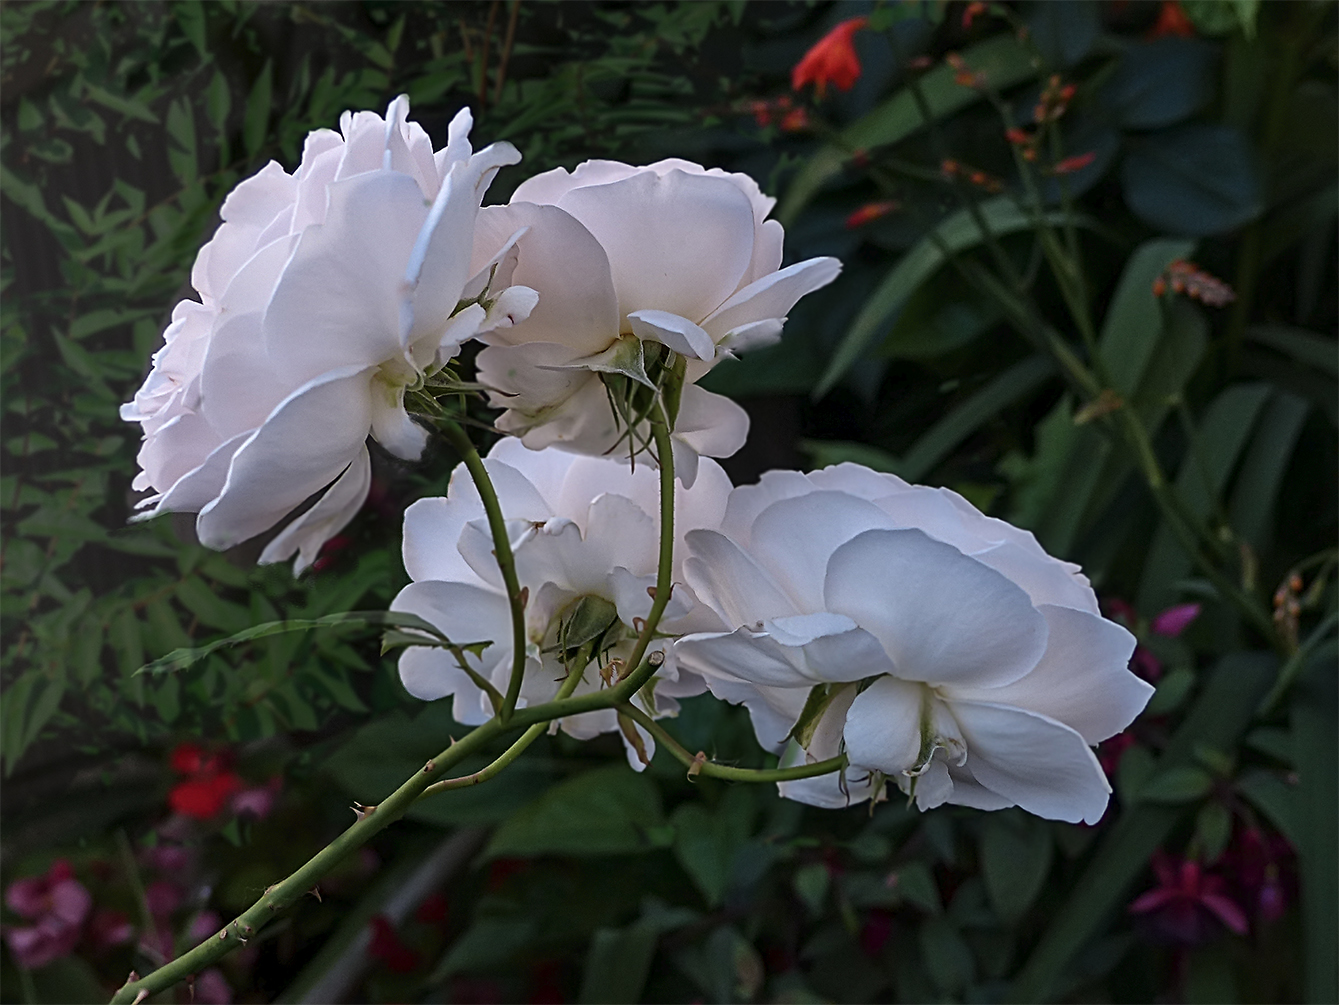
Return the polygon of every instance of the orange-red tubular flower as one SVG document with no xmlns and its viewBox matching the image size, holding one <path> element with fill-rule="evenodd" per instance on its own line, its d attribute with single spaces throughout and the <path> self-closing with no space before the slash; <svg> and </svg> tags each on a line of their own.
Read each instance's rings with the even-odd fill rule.
<svg viewBox="0 0 1339 1005">
<path fill-rule="evenodd" d="M 843 20 L 815 44 L 792 70 L 792 88 L 798 92 L 806 83 L 813 83 L 820 98 L 825 94 L 826 87 L 830 82 L 842 91 L 850 91 L 862 71 L 853 43 L 853 35 L 867 24 L 867 18 L 862 16 Z"/>
</svg>

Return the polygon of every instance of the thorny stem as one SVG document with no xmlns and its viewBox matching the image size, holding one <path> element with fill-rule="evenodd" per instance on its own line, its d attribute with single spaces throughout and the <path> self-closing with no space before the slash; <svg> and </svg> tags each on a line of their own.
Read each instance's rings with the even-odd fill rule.
<svg viewBox="0 0 1339 1005">
<path fill-rule="evenodd" d="M 344 858 L 403 815 L 427 789 L 433 779 L 502 734 L 517 727 L 539 726 L 552 720 L 579 713 L 618 706 L 629 701 L 654 674 L 664 660 L 660 653 L 655 653 L 621 681 L 609 689 L 573 698 L 566 698 L 517 710 L 508 724 L 495 717 L 467 734 L 427 763 L 377 806 L 362 810 L 357 821 L 292 874 L 269 888 L 255 904 L 198 946 L 145 977 L 120 987 L 112 999 L 112 1005 L 131 1005 L 142 990 L 151 996 L 198 972 L 246 942 L 279 912 L 316 888 L 319 881 Z"/>
<path fill-rule="evenodd" d="M 525 599 L 520 587 L 505 521 L 497 495 L 482 459 L 468 436 L 459 425 L 449 419 L 440 419 L 439 426 L 448 440 L 461 457 L 479 492 L 487 517 L 494 544 L 494 552 L 507 591 L 511 614 L 513 658 L 511 675 L 498 716 L 505 725 L 514 712 L 522 684 L 526 659 Z"/>
<path fill-rule="evenodd" d="M 439 792 L 468 787 L 490 780 L 518 758 L 547 729 L 547 723 L 540 722 L 529 727 L 505 752 L 484 768 L 470 775 L 438 781 L 428 786 L 420 795 L 421 799 Z M 594 653 L 594 640 L 581 647 L 576 659 L 571 666 L 556 695 L 555 701 L 560 701 L 569 697 L 581 681 Z"/>
<path fill-rule="evenodd" d="M 629 702 L 616 706 L 619 713 L 633 719 L 640 726 L 652 734 L 658 743 L 689 769 L 689 774 L 735 781 L 758 782 L 782 782 L 824 775 L 844 768 L 848 762 L 846 756 L 842 755 L 815 763 L 788 768 L 754 769 L 732 767 L 707 760 L 703 754 L 693 755 L 685 748 L 663 727 L 643 711 Z"/>
</svg>

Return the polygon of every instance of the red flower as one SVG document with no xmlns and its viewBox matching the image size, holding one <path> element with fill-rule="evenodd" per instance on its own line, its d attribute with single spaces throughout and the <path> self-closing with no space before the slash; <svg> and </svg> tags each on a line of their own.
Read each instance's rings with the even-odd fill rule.
<svg viewBox="0 0 1339 1005">
<path fill-rule="evenodd" d="M 1152 865 L 1159 884 L 1137 898 L 1128 908 L 1131 913 L 1150 915 L 1159 933 L 1170 940 L 1186 944 L 1196 944 L 1204 941 L 1212 933 L 1215 921 L 1238 934 L 1244 934 L 1248 927 L 1247 918 L 1238 905 L 1225 892 L 1225 884 L 1221 877 L 1205 872 L 1195 860 L 1175 860 L 1159 850 L 1153 856 Z"/>
<path fill-rule="evenodd" d="M 183 743 L 174 748 L 170 756 L 171 765 L 176 772 L 188 776 L 169 791 L 168 801 L 170 808 L 179 815 L 201 820 L 209 820 L 216 816 L 243 785 L 241 778 L 225 766 L 225 759 L 220 755 L 208 754 L 194 743 Z"/>
<path fill-rule="evenodd" d="M 865 204 L 846 217 L 845 225 L 846 229 L 855 229 L 880 218 L 899 208 L 899 204 L 895 201 L 880 201 Z"/>
<path fill-rule="evenodd" d="M 1177 0 L 1163 0 L 1156 23 L 1148 34 L 1149 39 L 1170 35 L 1182 37 L 1194 37 L 1196 33 L 1195 26 Z"/>
<path fill-rule="evenodd" d="M 1072 173 L 1078 171 L 1092 163 L 1096 156 L 1095 152 L 1086 152 L 1086 153 L 1062 159 L 1053 166 L 1053 173 L 1057 175 Z"/>
<path fill-rule="evenodd" d="M 806 83 L 813 83 L 820 98 L 824 96 L 827 84 L 832 82 L 840 91 L 850 91 L 862 71 L 853 43 L 853 35 L 867 24 L 867 18 L 862 16 L 842 21 L 815 44 L 792 70 L 792 88 L 798 92 Z"/>
</svg>

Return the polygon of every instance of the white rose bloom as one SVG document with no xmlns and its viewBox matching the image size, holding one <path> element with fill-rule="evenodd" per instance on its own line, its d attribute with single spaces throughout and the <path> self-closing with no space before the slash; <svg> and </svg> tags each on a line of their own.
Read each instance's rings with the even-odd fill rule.
<svg viewBox="0 0 1339 1005">
<path fill-rule="evenodd" d="M 191 279 L 202 300 L 179 302 L 144 386 L 122 410 L 122 418 L 142 423 L 145 436 L 135 488 L 155 492 L 140 504 L 150 516 L 167 511 L 198 512 L 197 533 L 206 546 L 223 549 L 265 531 L 314 493 L 327 492 L 267 546 L 260 561 L 281 561 L 298 552 L 297 572 L 311 563 L 322 544 L 358 512 L 370 485 L 369 431 L 391 454 L 417 460 L 427 436 L 402 407 L 405 390 L 452 356 L 481 327 L 508 323 L 534 303 L 531 290 L 489 291 L 484 301 L 455 312 L 469 281 L 474 222 L 484 191 L 499 167 L 520 160 L 512 145 L 500 142 L 473 155 L 468 138 L 471 116 L 464 110 L 451 122 L 448 146 L 435 153 L 423 128 L 407 120 L 408 102 L 403 96 L 391 103 L 385 119 L 371 112 L 344 113 L 340 133 L 321 129 L 308 135 L 299 168 L 290 176 L 275 161 L 236 187 L 221 206 L 222 225 L 197 256 Z M 469 283 L 475 296 L 483 283 Z"/>
<path fill-rule="evenodd" d="M 816 258 L 781 269 L 783 228 L 766 217 L 775 203 L 749 177 L 670 158 L 642 168 L 609 161 L 587 161 L 570 173 L 560 167 L 520 184 L 508 205 L 484 208 L 479 215 L 474 260 L 477 269 L 493 258 L 520 228 L 529 228 L 518 241 L 514 272 L 499 278 L 538 290 L 541 302 L 524 322 L 483 339 L 491 345 L 478 356 L 480 380 L 494 389 L 492 404 L 508 409 L 497 424 L 534 449 L 552 446 L 594 455 L 628 449 L 597 371 L 630 373 L 642 369 L 643 341 L 659 342 L 686 358 L 686 381 L 673 439 L 678 473 L 691 486 L 698 455 L 729 456 L 743 444 L 749 422 L 734 402 L 694 386 L 717 361 L 740 350 L 777 342 L 787 314 L 801 296 L 830 283 L 841 269 L 835 258 Z"/>
<path fill-rule="evenodd" d="M 526 621 L 528 660 L 519 703 L 521 707 L 554 699 L 564 672 L 557 650 L 559 625 L 569 619 L 582 598 L 593 598 L 612 620 L 603 659 L 627 658 L 653 600 L 647 590 L 656 584 L 659 520 L 658 476 L 647 466 L 550 450 L 533 452 L 511 437 L 493 447 L 485 462 L 507 521 L 520 585 L 527 592 Z M 481 654 L 466 654 L 470 668 L 505 694 L 512 668 L 510 610 L 483 505 L 468 472 L 458 466 L 446 496 L 419 500 L 406 510 L 403 549 L 405 568 L 414 582 L 401 591 L 390 607 L 426 618 L 457 645 L 491 641 Z M 684 535 L 696 529 L 718 527 L 732 487 L 718 464 L 706 459 L 691 490 L 676 485 L 676 586 L 660 626 L 666 633 L 720 626 L 680 582 Z M 400 656 L 399 671 L 406 689 L 419 699 L 434 700 L 453 695 L 453 717 L 467 726 L 483 723 L 494 715 L 488 695 L 463 672 L 452 653 L 442 648 L 410 647 Z M 636 700 L 654 717 L 676 714 L 679 699 L 705 691 L 704 683 L 668 659 Z M 620 728 L 615 710 L 607 709 L 560 719 L 561 729 L 581 740 Z M 593 665 L 574 694 L 589 693 L 606 685 Z M 638 729 L 647 754 L 655 749 L 651 737 Z M 636 769 L 644 766 L 629 743 L 628 759 Z M 667 641 L 654 642 L 649 651 L 665 650 Z"/>
<path fill-rule="evenodd" d="M 1127 670 L 1135 639 L 1123 628 L 1101 617 L 1094 593 L 1076 566 L 1049 557 L 1030 534 L 982 514 L 955 492 L 918 486 L 849 463 L 811 474 L 778 471 L 732 493 L 721 529 L 689 533 L 684 574 L 697 596 L 735 630 L 688 635 L 674 645 L 682 665 L 703 675 L 716 696 L 748 705 L 760 741 L 793 765 L 848 754 L 846 772 L 782 784 L 782 794 L 818 806 L 837 806 L 879 794 L 879 773 L 913 796 L 923 810 L 948 802 L 992 810 L 1014 805 L 1045 818 L 1097 822 L 1111 791 L 1090 747 L 1125 728 L 1143 708 L 1153 690 Z M 822 714 L 799 721 L 810 696 Z M 790 740 L 792 730 L 801 734 L 805 751 Z"/>
</svg>

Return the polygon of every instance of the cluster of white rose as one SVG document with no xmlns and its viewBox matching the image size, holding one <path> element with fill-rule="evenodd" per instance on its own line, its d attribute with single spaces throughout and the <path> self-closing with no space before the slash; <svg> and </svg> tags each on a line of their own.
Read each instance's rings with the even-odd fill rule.
<svg viewBox="0 0 1339 1005">
<path fill-rule="evenodd" d="M 340 132 L 313 132 L 294 175 L 272 163 L 227 197 L 218 233 L 201 251 L 191 278 L 202 300 L 179 303 L 147 381 L 123 414 L 145 428 L 136 488 L 153 489 L 148 512 L 195 511 L 201 541 L 222 549 L 277 525 L 308 497 L 324 493 L 270 542 L 260 559 L 305 566 L 362 505 L 370 483 L 368 434 L 398 458 L 418 459 L 427 436 L 403 404 L 472 339 L 478 339 L 477 375 L 508 434 L 483 461 L 500 503 L 525 605 L 525 666 L 520 705 L 550 701 L 576 644 L 599 650 L 575 695 L 609 685 L 599 671 L 627 658 L 653 607 L 660 531 L 659 479 L 647 463 L 628 463 L 649 436 L 632 401 L 674 369 L 672 453 L 676 475 L 672 592 L 650 647 L 664 662 L 633 701 L 652 719 L 676 714 L 679 699 L 705 692 L 748 707 L 760 743 L 793 766 L 846 755 L 842 772 L 780 783 L 784 796 L 824 807 L 884 796 L 892 783 L 926 809 L 948 802 L 989 809 L 1015 805 L 1050 819 L 1097 821 L 1111 791 L 1091 747 L 1129 725 L 1152 691 L 1126 668 L 1135 640 L 1099 614 L 1094 592 L 1076 567 L 1047 556 L 1031 535 L 982 514 L 959 496 L 847 464 L 815 473 L 771 472 L 758 485 L 735 488 L 715 461 L 743 445 L 748 418 L 737 405 L 695 384 L 722 357 L 776 340 L 796 300 L 836 278 L 839 262 L 820 257 L 782 269 L 782 226 L 766 218 L 774 204 L 750 178 L 673 159 L 640 168 L 600 160 L 544 173 L 521 184 L 507 206 L 479 207 L 494 173 L 520 156 L 505 142 L 472 153 L 467 111 L 452 121 L 448 145 L 437 153 L 400 98 L 381 116 L 345 113 Z M 419 500 L 405 513 L 404 564 L 412 580 L 391 606 L 433 622 L 458 648 L 409 647 L 399 661 L 405 688 L 425 701 L 451 696 L 457 720 L 477 725 L 495 714 L 487 685 L 504 692 L 513 669 L 511 609 L 480 491 L 458 467 L 446 497 Z M 609 708 L 567 716 L 557 725 L 578 738 L 620 729 L 636 769 L 654 750 L 653 736 Z"/>
</svg>

